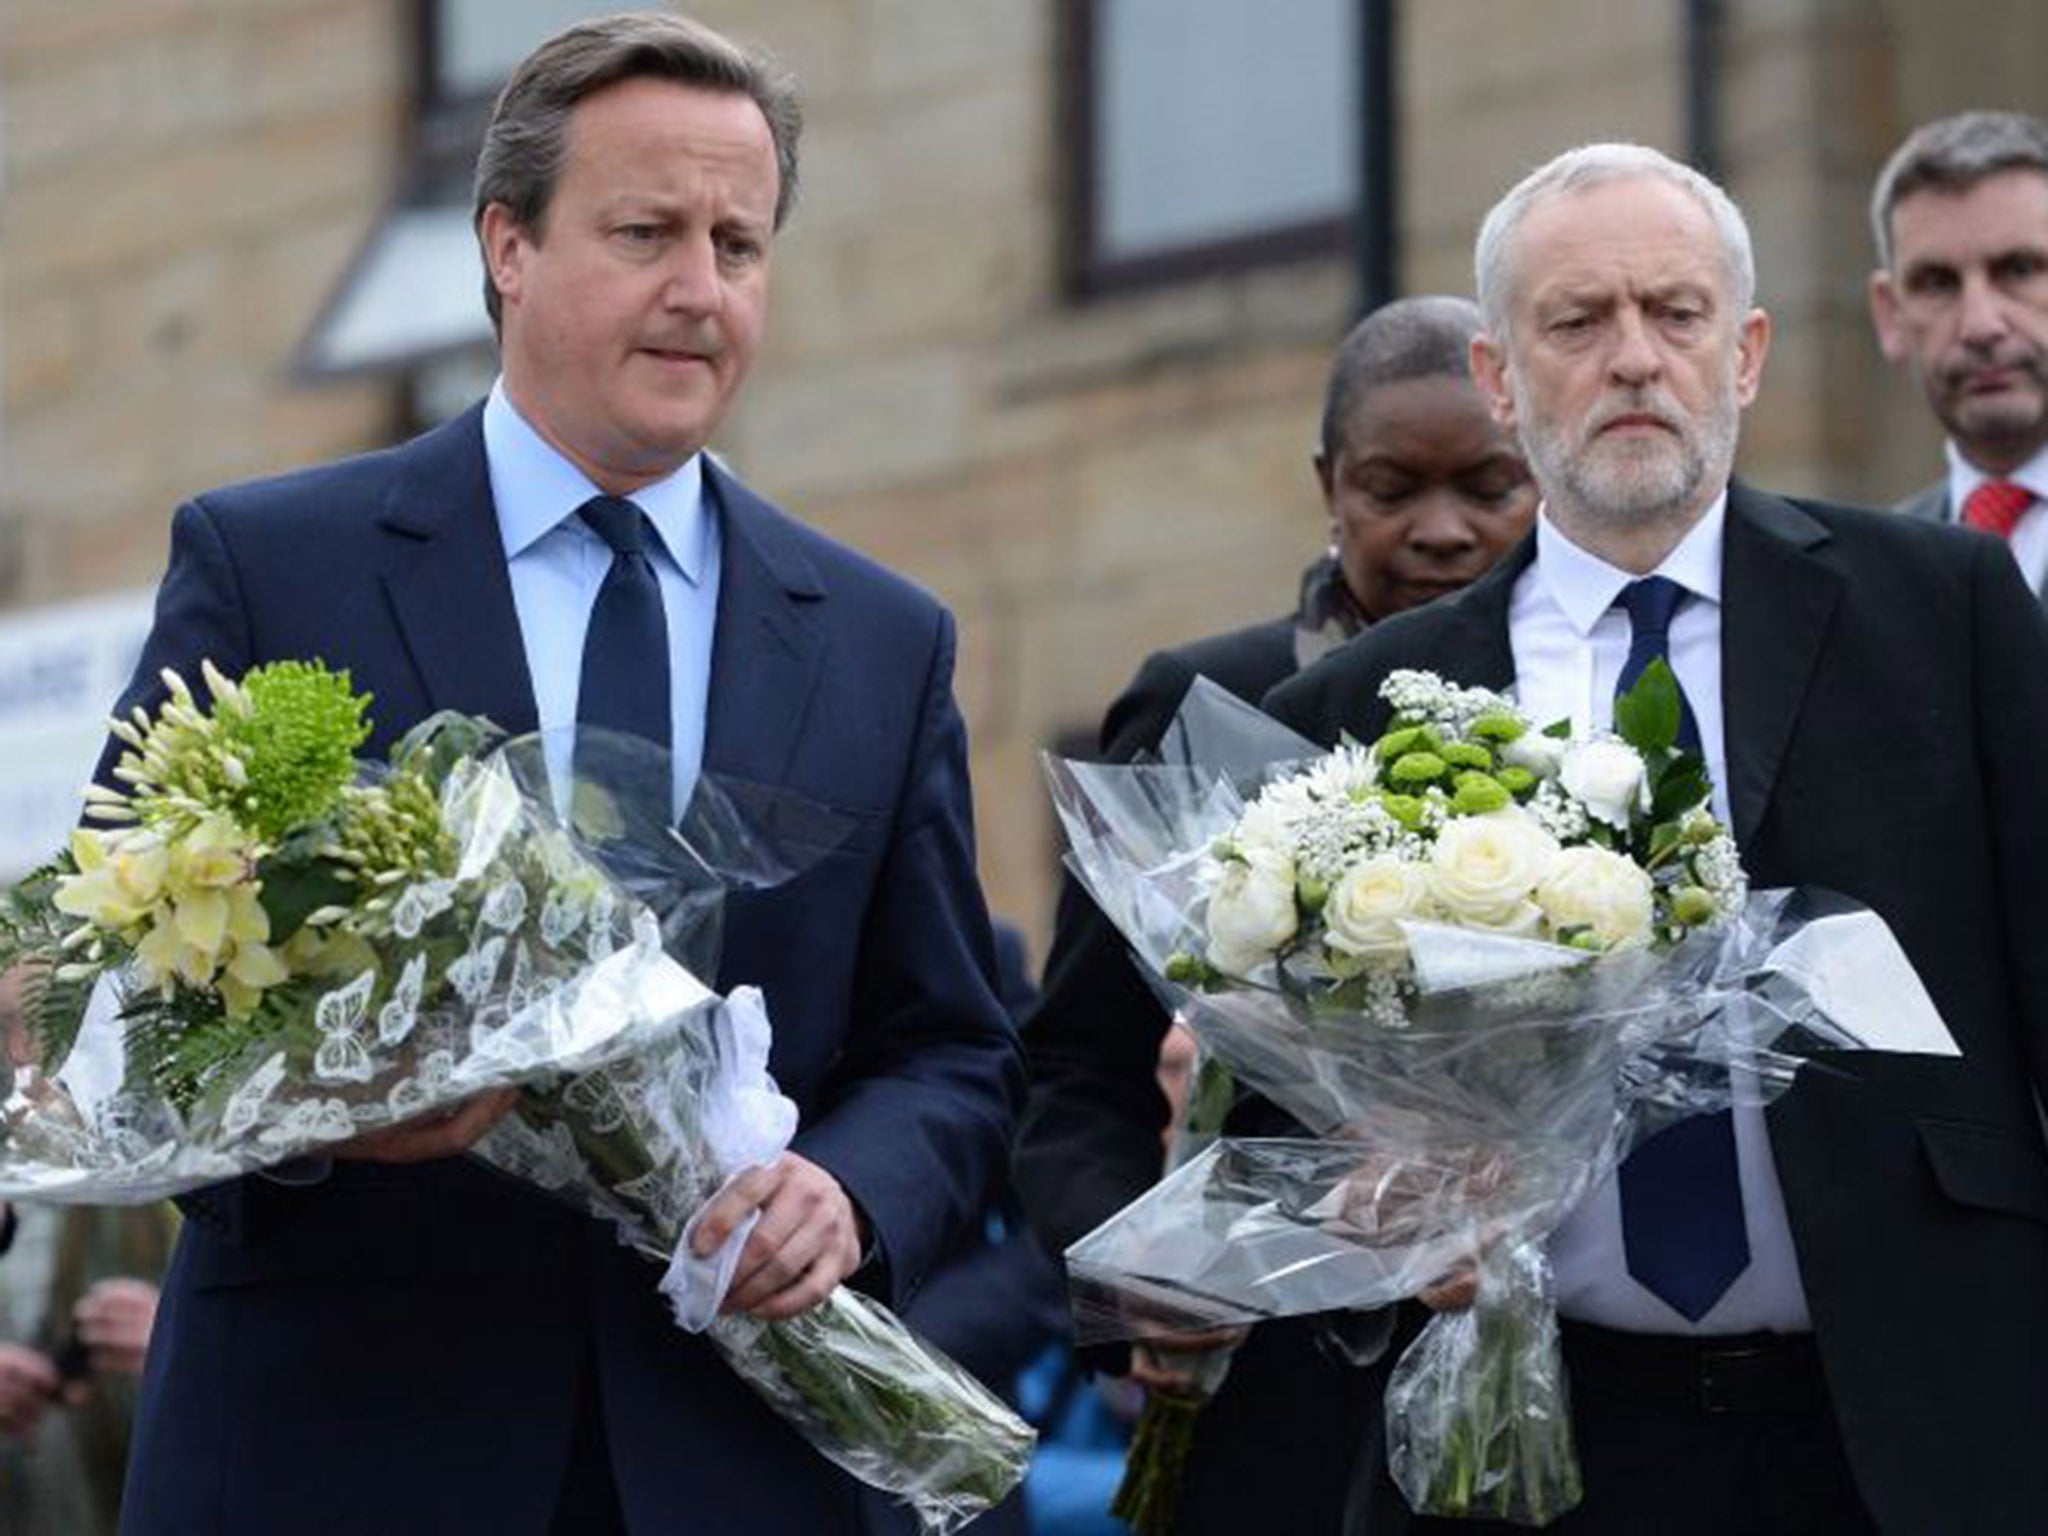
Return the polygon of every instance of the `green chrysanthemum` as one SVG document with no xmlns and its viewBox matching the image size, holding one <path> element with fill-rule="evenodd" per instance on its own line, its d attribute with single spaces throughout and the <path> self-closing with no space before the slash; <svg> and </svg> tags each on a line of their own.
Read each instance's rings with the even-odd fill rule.
<svg viewBox="0 0 2048 1536">
<path fill-rule="evenodd" d="M 201 671 L 213 702 L 202 709 L 183 677 L 167 669 L 162 675 L 169 698 L 153 718 L 140 708 L 111 727 L 127 749 L 112 773 L 122 789 L 88 788 L 88 815 L 109 822 L 142 821 L 174 840 L 211 816 L 225 816 L 260 844 L 273 844 L 294 828 L 327 815 L 354 776 L 353 754 L 370 732 L 363 715 L 370 700 L 353 692 L 347 672 L 333 673 L 319 663 L 281 662 L 254 669 L 237 684 L 206 661 Z"/>
<path fill-rule="evenodd" d="M 353 691 L 347 671 L 333 672 L 318 662 L 283 661 L 252 669 L 238 686 L 243 707 L 232 707 L 224 699 L 216 710 L 222 744 L 239 764 L 246 781 L 232 803 L 236 816 L 261 839 L 274 842 L 291 829 L 326 816 L 354 777 L 354 755 L 371 731 L 364 714 L 370 699 Z"/>
</svg>

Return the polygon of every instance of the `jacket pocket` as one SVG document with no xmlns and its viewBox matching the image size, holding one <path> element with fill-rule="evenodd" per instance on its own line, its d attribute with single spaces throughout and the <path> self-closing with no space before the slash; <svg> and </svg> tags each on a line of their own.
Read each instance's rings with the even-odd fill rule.
<svg viewBox="0 0 2048 1536">
<path fill-rule="evenodd" d="M 1949 1120 L 1920 1119 L 1915 1124 L 1939 1187 L 1955 1203 L 2048 1224 L 2048 1155 L 2038 1137 L 2028 1137 L 1997 1126 Z"/>
</svg>

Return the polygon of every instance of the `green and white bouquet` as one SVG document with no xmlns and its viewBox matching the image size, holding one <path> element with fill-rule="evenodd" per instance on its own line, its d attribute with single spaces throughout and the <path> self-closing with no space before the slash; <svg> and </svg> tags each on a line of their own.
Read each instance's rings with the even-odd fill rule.
<svg viewBox="0 0 2048 1536">
<path fill-rule="evenodd" d="M 1218 1139 L 1067 1253 L 1080 1341 L 1207 1332 L 1282 1316 L 1387 1306 L 1476 1263 L 1476 1306 L 1434 1319 L 1395 1367 L 1386 1398 L 1391 1471 L 1413 1506 L 1428 1513 L 1545 1524 L 1580 1498 L 1544 1240 L 1634 1143 L 1681 1116 L 1728 1108 L 1737 1090 L 1764 1100 L 1789 1086 L 1797 1061 L 1776 1048 L 1792 1024 L 1834 1044 L 1855 1043 L 1802 984 L 1760 984 L 1809 919 L 1786 892 L 1751 895 L 1698 754 L 1681 748 L 1677 682 L 1660 661 L 1618 702 L 1612 732 L 1539 727 L 1504 696 L 1418 672 L 1394 672 L 1381 687 L 1393 717 L 1378 739 L 1322 751 L 1200 681 L 1152 764 L 1049 763 L 1073 868 L 1198 1038 L 1207 1066 L 1277 1105 L 1315 1139 Z M 1169 1529 L 1198 1401 L 1148 1405 L 1116 1508 L 1143 1532 Z M 1858 910 L 1801 950 L 1839 966 L 1897 947 L 1875 916 Z"/>
<path fill-rule="evenodd" d="M 1540 731 L 1503 696 L 1412 670 L 1391 673 L 1380 692 L 1396 712 L 1390 728 L 1370 746 L 1347 745 L 1264 788 L 1212 850 L 1216 866 L 1204 913 L 1206 946 L 1176 967 L 1179 979 L 1252 981 L 1269 965 L 1336 1001 L 1382 1002 L 1388 1023 L 1399 1025 L 1409 941 L 1404 925 L 1428 922 L 1602 953 L 1676 941 L 1693 930 L 1725 924 L 1742 906 L 1747 888 L 1732 839 L 1711 813 L 1707 777 L 1699 755 L 1678 749 L 1679 694 L 1668 668 L 1658 662 L 1617 706 L 1617 732 L 1575 736 L 1562 726 Z"/>
<path fill-rule="evenodd" d="M 624 737 L 577 742 L 578 781 L 557 795 L 538 737 L 507 745 L 487 722 L 444 713 L 408 733 L 385 765 L 358 764 L 369 700 L 319 663 L 278 662 L 233 680 L 205 665 L 206 704 L 173 672 L 163 707 L 113 724 L 124 750 L 108 785 L 85 791 L 92 826 L 0 900 L 0 969 L 22 973 L 22 1026 L 7 1051 L 15 1070 L 0 1116 L 0 1194 L 85 1203 L 145 1202 L 272 1166 L 505 1086 L 524 1089 L 516 1109 L 473 1154 L 605 1219 L 669 1270 L 658 1278 L 684 1325 L 708 1330 L 730 1364 L 826 1456 L 912 1505 L 928 1531 L 949 1531 L 1002 1497 L 1021 1476 L 1032 1435 L 998 1400 L 877 1305 L 842 1289 L 812 1312 L 780 1324 L 716 1316 L 723 1283 L 689 1255 L 687 1221 L 732 1174 L 783 1149 L 797 1114 L 766 1073 L 770 1025 L 753 988 L 723 998 L 709 988 L 719 898 L 730 884 L 774 884 L 829 847 L 830 827 L 780 807 L 814 834 L 807 850 L 778 846 L 718 786 L 704 785 L 691 811 L 698 843 L 671 828 L 667 757 Z"/>
</svg>

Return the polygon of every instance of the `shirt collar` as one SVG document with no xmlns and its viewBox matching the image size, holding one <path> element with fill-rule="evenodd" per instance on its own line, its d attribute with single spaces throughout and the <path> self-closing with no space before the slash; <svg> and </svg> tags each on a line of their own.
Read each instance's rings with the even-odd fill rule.
<svg viewBox="0 0 2048 1536">
<path fill-rule="evenodd" d="M 482 425 L 487 463 L 504 551 L 509 562 L 566 522 L 572 532 L 595 539 L 599 536 L 576 520 L 575 513 L 588 499 L 602 493 L 587 476 L 534 430 L 508 398 L 500 376 L 484 405 Z M 698 584 L 707 565 L 709 525 L 704 506 L 701 453 L 693 454 L 671 475 L 634 491 L 630 499 L 646 514 L 664 548 L 689 582 Z"/>
<path fill-rule="evenodd" d="M 1951 439 L 1944 444 L 1948 468 L 1948 521 L 1959 521 L 1963 505 L 1978 486 L 1993 478 L 2013 481 L 2030 491 L 2038 502 L 2048 502 L 2048 445 L 2010 474 L 1995 476 L 1989 474 L 1966 459 Z"/>
<path fill-rule="evenodd" d="M 1536 572 L 1554 602 L 1580 637 L 1589 637 L 1600 618 L 1612 607 L 1625 586 L 1637 578 L 1571 541 L 1554 523 L 1543 506 L 1537 520 Z M 1721 583 L 1721 555 L 1727 494 L 1725 488 L 1652 573 L 1671 579 L 1695 596 L 1719 604 Z"/>
</svg>

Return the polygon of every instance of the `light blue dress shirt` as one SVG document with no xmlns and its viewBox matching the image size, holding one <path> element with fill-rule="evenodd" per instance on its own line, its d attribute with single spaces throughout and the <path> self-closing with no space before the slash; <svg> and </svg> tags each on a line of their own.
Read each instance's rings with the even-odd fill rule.
<svg viewBox="0 0 2048 1536">
<path fill-rule="evenodd" d="M 485 403 L 482 426 L 490 483 L 541 730 L 554 733 L 545 745 L 551 779 L 566 785 L 571 739 L 567 733 L 576 721 L 584 640 L 593 606 L 613 558 L 608 545 L 575 514 L 585 501 L 601 493 L 585 474 L 538 434 L 507 398 L 501 378 Z M 629 498 L 645 512 L 658 537 L 650 554 L 662 594 L 669 642 L 675 811 L 680 816 L 701 770 L 721 566 L 721 541 L 716 519 L 705 504 L 701 454 L 694 455 L 670 476 L 635 491 Z"/>
</svg>

